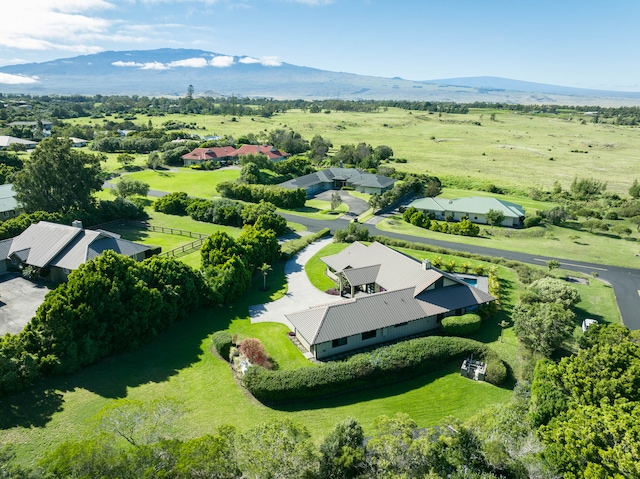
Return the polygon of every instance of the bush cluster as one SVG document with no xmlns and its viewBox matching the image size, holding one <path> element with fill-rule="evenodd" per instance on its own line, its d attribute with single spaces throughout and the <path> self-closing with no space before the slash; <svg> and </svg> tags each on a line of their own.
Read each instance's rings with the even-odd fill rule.
<svg viewBox="0 0 640 479">
<path fill-rule="evenodd" d="M 211 200 L 196 198 L 189 198 L 185 192 L 176 192 L 157 199 L 153 204 L 154 210 L 167 214 L 180 215 L 189 215 L 193 220 L 229 226 L 240 227 L 247 225 L 254 225 L 261 229 L 271 229 L 279 236 L 287 230 L 286 220 L 276 213 L 276 205 L 262 200 L 257 203 L 245 204 L 241 202 L 224 198 Z"/>
<path fill-rule="evenodd" d="M 403 220 L 413 225 L 433 231 L 442 233 L 474 237 L 479 235 L 480 231 L 479 226 L 473 223 L 467 218 L 463 219 L 456 223 L 447 221 L 443 222 L 439 222 L 431 218 L 418 210 L 414 207 L 410 207 L 403 212 Z"/>
<path fill-rule="evenodd" d="M 317 367 L 272 371 L 257 367 L 249 368 L 243 379 L 243 383 L 252 394 L 262 402 L 271 403 L 292 401 L 323 396 L 330 396 L 390 383 L 397 382 L 399 378 L 406 378 L 423 374 L 439 369 L 452 362 L 461 361 L 471 354 L 488 362 L 486 380 L 493 384 L 500 384 L 507 378 L 506 366 L 495 352 L 479 342 L 462 338 L 433 336 L 404 341 L 388 346 L 381 347 L 371 352 L 354 355 L 345 361 L 325 363 Z"/>
<path fill-rule="evenodd" d="M 69 373 L 116 352 L 135 349 L 149 341 L 173 322 L 184 318 L 210 296 L 201 275 L 186 264 L 171 258 L 154 257 L 139 263 L 130 258 L 106 250 L 102 255 L 85 263 L 69 275 L 69 280 L 48 293 L 35 316 L 20 334 L 3 338 L 0 344 L 0 394 L 16 391 L 26 386 L 39 374 Z"/>
<path fill-rule="evenodd" d="M 228 182 L 223 182 L 217 185 L 216 189 L 223 197 L 256 203 L 262 200 L 269 202 L 279 207 L 287 209 L 293 209 L 303 207 L 306 201 L 306 192 L 303 188 L 290 189 L 272 185 L 264 185 L 240 183 Z"/>
<path fill-rule="evenodd" d="M 481 327 L 481 318 L 478 314 L 472 313 L 468 313 L 460 316 L 450 316 L 443 319 L 441 324 L 445 334 L 453 336 L 468 336 L 476 332 Z"/>
<path fill-rule="evenodd" d="M 233 346 L 233 340 L 232 336 L 229 332 L 225 331 L 218 331 L 212 335 L 212 344 L 216 352 L 225 360 L 229 360 L 231 347 Z"/>
</svg>

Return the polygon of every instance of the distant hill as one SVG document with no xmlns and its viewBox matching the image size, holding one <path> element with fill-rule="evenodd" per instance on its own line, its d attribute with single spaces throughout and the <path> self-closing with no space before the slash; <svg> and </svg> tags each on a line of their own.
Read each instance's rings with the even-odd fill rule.
<svg viewBox="0 0 640 479">
<path fill-rule="evenodd" d="M 0 93 L 113 95 L 184 96 L 189 85 L 193 85 L 196 95 L 219 96 L 266 97 L 281 99 L 321 99 L 336 98 L 354 100 L 386 99 L 393 100 L 470 102 L 476 101 L 518 103 L 593 105 L 640 105 L 640 93 L 629 93 L 579 89 L 488 77 L 460 78 L 442 80 L 414 81 L 397 78 L 385 78 L 327 71 L 279 62 L 272 59 L 257 59 L 246 56 L 233 56 L 193 49 L 156 49 L 158 50 L 110 51 L 45 62 L 0 67 Z"/>
</svg>

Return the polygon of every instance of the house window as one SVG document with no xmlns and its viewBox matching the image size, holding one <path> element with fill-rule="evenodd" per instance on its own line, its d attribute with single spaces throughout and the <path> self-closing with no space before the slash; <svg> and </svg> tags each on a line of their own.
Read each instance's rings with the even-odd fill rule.
<svg viewBox="0 0 640 479">
<path fill-rule="evenodd" d="M 371 330 L 373 331 L 369 331 L 362 333 L 361 338 L 363 341 L 366 340 L 374 338 L 377 336 L 377 330 Z"/>
<path fill-rule="evenodd" d="M 368 283 L 366 286 L 366 293 L 371 294 L 375 292 L 375 283 Z"/>
<path fill-rule="evenodd" d="M 402 327 L 408 325 L 408 322 L 403 322 L 401 323 L 395 324 L 394 326 L 395 328 Z"/>
<path fill-rule="evenodd" d="M 334 348 L 346 345 L 347 343 L 347 337 L 343 337 L 345 338 L 334 339 L 332 342 L 332 347 Z"/>
</svg>

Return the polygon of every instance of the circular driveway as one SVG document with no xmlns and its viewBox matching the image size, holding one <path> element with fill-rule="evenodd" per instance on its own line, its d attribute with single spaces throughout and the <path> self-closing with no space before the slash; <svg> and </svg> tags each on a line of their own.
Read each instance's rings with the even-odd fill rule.
<svg viewBox="0 0 640 479">
<path fill-rule="evenodd" d="M 306 262 L 321 249 L 332 242 L 332 238 L 328 238 L 313 243 L 292 258 L 288 260 L 285 266 L 285 273 L 289 290 L 281 299 L 260 305 L 249 306 L 249 312 L 251 323 L 264 322 L 278 322 L 284 324 L 292 330 L 295 329 L 284 315 L 312 307 L 340 301 L 341 297 L 324 293 L 311 284 L 304 269 Z"/>
<path fill-rule="evenodd" d="M 331 196 L 336 192 L 341 196 L 342 200 L 349 208 L 348 214 L 351 216 L 359 216 L 368 210 L 369 206 L 367 202 L 359 198 L 352 196 L 348 191 L 334 190 L 329 190 L 318 194 L 313 198 L 320 200 L 331 202 Z"/>
</svg>

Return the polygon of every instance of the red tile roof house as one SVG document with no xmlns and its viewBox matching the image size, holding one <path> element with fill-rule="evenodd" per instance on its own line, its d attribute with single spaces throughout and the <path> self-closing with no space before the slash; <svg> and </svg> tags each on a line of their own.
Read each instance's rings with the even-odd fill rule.
<svg viewBox="0 0 640 479">
<path fill-rule="evenodd" d="M 269 145 L 251 145 L 245 144 L 238 149 L 236 153 L 237 155 L 258 154 L 263 154 L 267 156 L 271 161 L 277 162 L 285 159 L 292 155 L 288 154 L 290 153 L 282 152 L 274 147 Z"/>
<path fill-rule="evenodd" d="M 237 150 L 232 147 L 211 147 L 209 148 L 197 148 L 190 152 L 182 156 L 184 162 L 184 166 L 200 165 L 208 161 L 223 162 L 234 161 L 237 156 Z"/>
<path fill-rule="evenodd" d="M 339 290 L 346 290 L 351 298 L 284 315 L 294 327 L 295 334 L 299 341 L 309 352 L 304 356 L 324 359 L 375 345 L 422 334 L 440 327 L 441 320 L 445 317 L 476 310 L 481 305 L 492 302 L 497 298 L 453 275 L 432 267 L 426 261 L 422 263 L 399 252 L 375 242 L 368 246 L 355 242 L 337 254 L 321 258 L 327 267 L 326 274 L 336 282 Z"/>
</svg>

